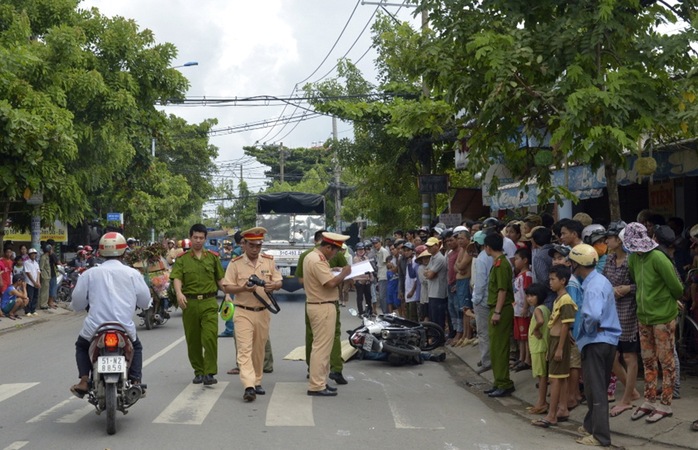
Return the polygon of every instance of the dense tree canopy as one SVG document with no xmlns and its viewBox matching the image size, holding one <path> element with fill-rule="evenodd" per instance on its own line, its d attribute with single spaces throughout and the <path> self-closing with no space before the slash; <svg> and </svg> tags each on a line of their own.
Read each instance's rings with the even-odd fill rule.
<svg viewBox="0 0 698 450">
<path fill-rule="evenodd" d="M 208 121 L 196 126 L 187 125 L 183 120 L 167 116 L 154 107 L 156 102 L 184 96 L 188 83 L 181 73 L 170 67 L 177 50 L 171 43 L 158 44 L 150 30 L 140 30 L 136 22 L 121 17 L 107 18 L 95 10 L 80 10 L 78 0 L 0 0 L 0 160 L 0 200 L 5 214 L 0 221 L 0 232 L 8 216 L 19 226 L 27 226 L 30 212 L 22 197 L 25 192 L 43 192 L 42 221 L 49 222 L 58 219 L 74 224 L 84 219 L 103 218 L 107 211 L 124 212 L 132 233 L 139 233 L 152 226 L 166 228 L 200 207 L 211 191 L 210 177 L 215 168 L 210 164 L 218 151 L 208 144 L 207 132 L 215 122 Z M 153 136 L 159 143 L 160 149 L 154 162 L 150 155 Z"/>
</svg>

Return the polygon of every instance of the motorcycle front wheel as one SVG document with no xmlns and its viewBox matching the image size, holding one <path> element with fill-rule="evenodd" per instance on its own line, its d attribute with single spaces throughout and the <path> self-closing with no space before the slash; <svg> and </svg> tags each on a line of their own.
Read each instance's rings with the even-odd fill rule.
<svg viewBox="0 0 698 450">
<path fill-rule="evenodd" d="M 397 345 L 393 345 L 383 341 L 382 351 L 388 353 L 392 353 L 408 357 L 419 357 L 421 352 L 419 348 L 415 346 L 406 344 Z"/>
<path fill-rule="evenodd" d="M 105 383 L 105 405 L 107 424 L 107 433 L 111 435 L 115 434 L 116 430 L 116 420 L 117 398 L 117 388 L 116 383 Z"/>
<path fill-rule="evenodd" d="M 421 324 L 425 331 L 425 344 L 420 348 L 424 351 L 430 351 L 435 349 L 444 345 L 445 341 L 445 334 L 443 330 L 440 326 L 435 323 L 431 322 L 422 322 Z"/>
<path fill-rule="evenodd" d="M 149 308 L 143 311 L 143 316 L 144 324 L 147 330 L 151 330 L 154 326 L 155 319 L 154 318 L 154 312 L 152 307 Z"/>
</svg>

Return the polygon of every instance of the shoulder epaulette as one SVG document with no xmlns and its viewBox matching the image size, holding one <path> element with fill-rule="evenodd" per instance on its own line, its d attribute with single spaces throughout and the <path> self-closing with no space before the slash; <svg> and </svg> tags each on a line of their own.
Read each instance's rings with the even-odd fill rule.
<svg viewBox="0 0 698 450">
<path fill-rule="evenodd" d="M 239 260 L 244 257 L 242 256 L 244 255 L 239 255 L 241 256 L 238 256 L 233 259 L 232 258 L 232 262 Z"/>
<path fill-rule="evenodd" d="M 271 255 L 265 254 L 261 254 L 262 257 L 265 258 L 273 260 L 275 258 Z"/>
<path fill-rule="evenodd" d="M 320 260 L 323 261 L 327 261 L 326 257 L 323 254 L 319 254 Z"/>
</svg>

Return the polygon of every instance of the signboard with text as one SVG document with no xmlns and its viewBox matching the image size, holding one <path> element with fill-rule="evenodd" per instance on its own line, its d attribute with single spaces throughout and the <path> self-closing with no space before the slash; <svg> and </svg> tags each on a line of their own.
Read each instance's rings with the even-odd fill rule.
<svg viewBox="0 0 698 450">
<path fill-rule="evenodd" d="M 449 188 L 448 183 L 448 175 L 424 175 L 419 177 L 419 194 L 428 194 L 447 193 Z"/>
<path fill-rule="evenodd" d="M 673 180 L 669 180 L 665 182 L 653 183 L 648 185 L 649 209 L 665 216 L 675 216 L 674 193 L 674 187 Z"/>
<path fill-rule="evenodd" d="M 41 228 L 40 240 L 45 241 L 49 239 L 52 239 L 57 242 L 67 242 L 68 238 L 68 234 L 67 225 L 66 225 L 59 221 L 55 221 L 51 226 Z M 32 242 L 32 237 L 30 233 L 20 231 L 9 226 L 5 231 L 4 240 L 8 241 L 27 242 Z"/>
</svg>

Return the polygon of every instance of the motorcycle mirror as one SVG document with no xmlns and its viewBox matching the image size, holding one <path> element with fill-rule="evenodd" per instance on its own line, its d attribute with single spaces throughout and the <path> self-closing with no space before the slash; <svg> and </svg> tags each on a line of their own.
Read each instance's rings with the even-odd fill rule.
<svg viewBox="0 0 698 450">
<path fill-rule="evenodd" d="M 358 312 L 357 310 L 353 308 L 349 308 L 348 311 L 351 316 L 356 317 L 358 316 Z"/>
</svg>

